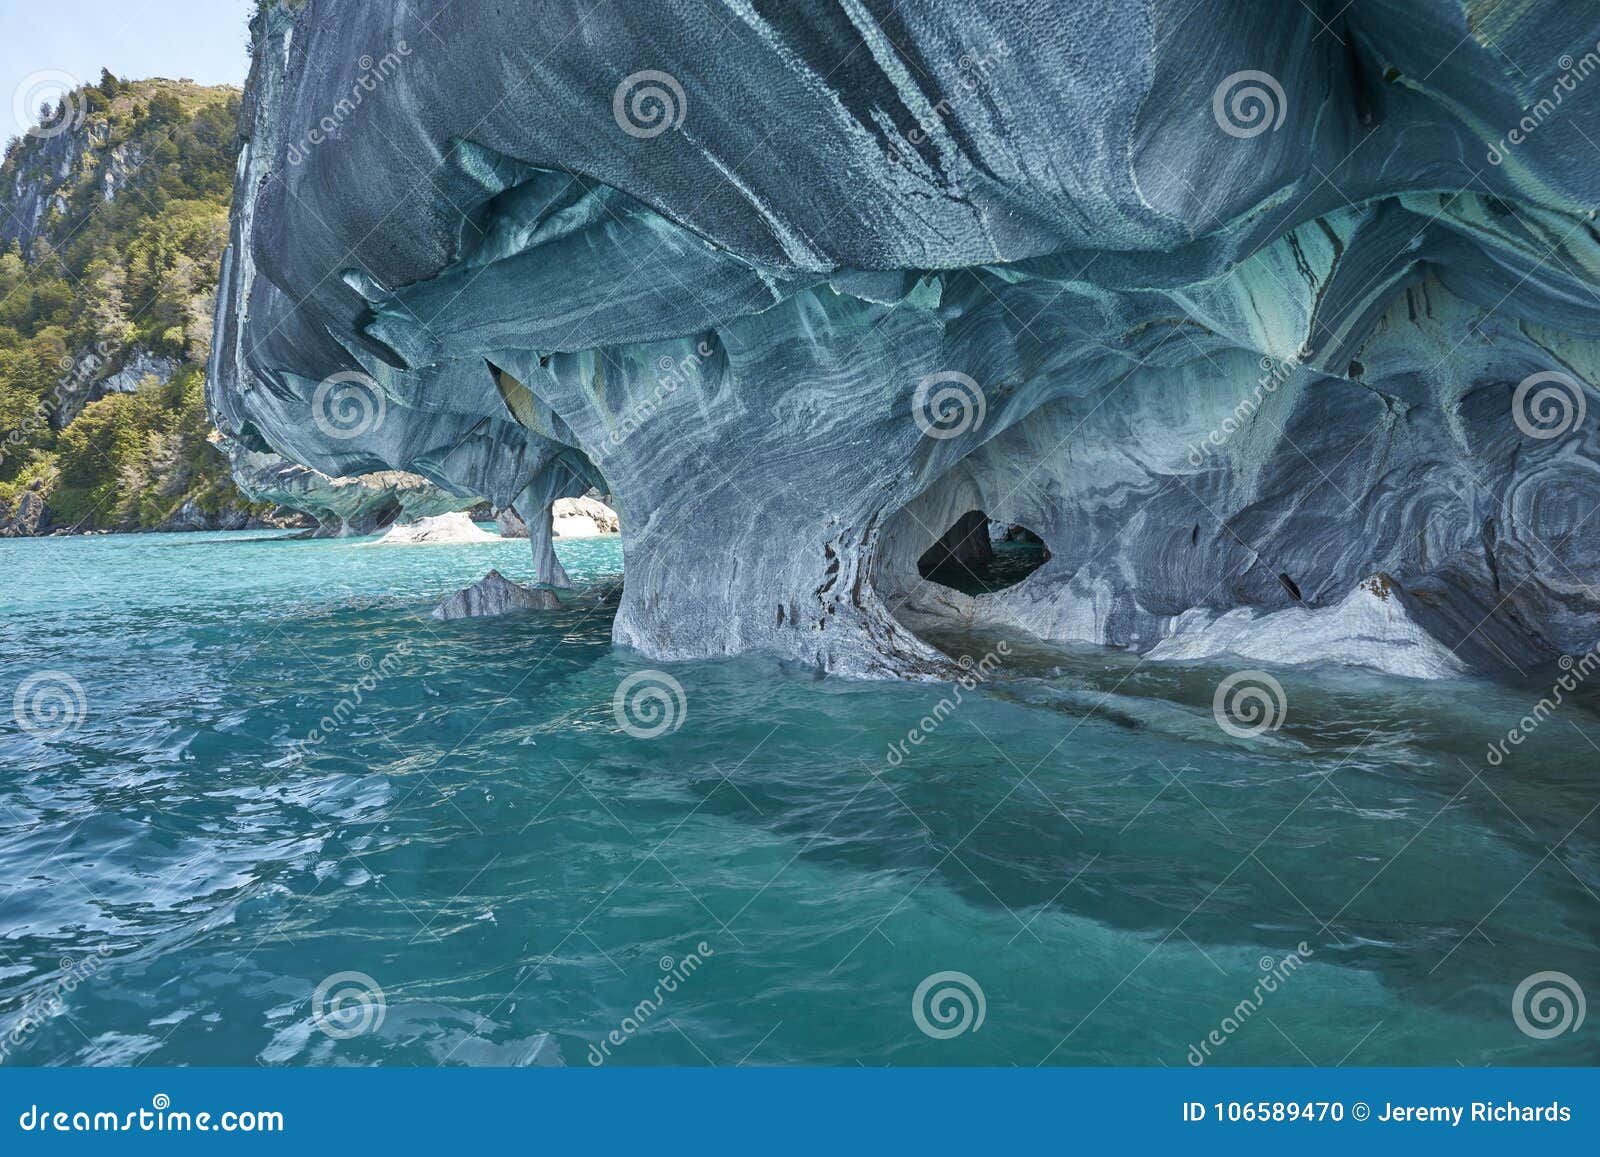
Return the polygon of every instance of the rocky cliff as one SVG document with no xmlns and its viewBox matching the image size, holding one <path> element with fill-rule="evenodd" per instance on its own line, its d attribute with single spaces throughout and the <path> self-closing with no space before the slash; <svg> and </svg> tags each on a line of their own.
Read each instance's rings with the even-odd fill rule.
<svg viewBox="0 0 1600 1157">
<path fill-rule="evenodd" d="M 0 536 L 34 534 L 59 529 L 212 528 L 250 522 L 267 511 L 251 509 L 227 481 L 226 464 L 210 445 L 200 379 L 209 348 L 217 266 L 227 237 L 227 192 L 231 185 L 239 92 L 167 80 L 124 81 L 105 72 L 99 83 L 82 85 L 51 103 L 28 133 L 8 145 L 0 170 Z"/>
<path fill-rule="evenodd" d="M 842 671 L 903 673 L 940 667 L 927 632 L 967 625 L 1182 658 L 1229 652 L 1263 660 L 1353 662 L 1420 676 L 1523 666 L 1592 644 L 1600 633 L 1599 430 L 1588 412 L 1600 371 L 1600 9 L 1570 0 L 1333 0 L 1262 7 L 1257 0 L 1008 0 L 982 5 L 864 0 L 798 5 L 680 0 L 372 5 L 264 3 L 217 318 L 210 405 L 231 437 L 334 475 L 400 468 L 520 513 L 545 557 L 552 501 L 597 487 L 620 505 L 628 570 L 615 638 L 666 659 L 767 649 Z M 1042 537 L 1048 561 L 1015 587 L 970 597 L 922 579 L 917 560 L 974 511 Z"/>
</svg>

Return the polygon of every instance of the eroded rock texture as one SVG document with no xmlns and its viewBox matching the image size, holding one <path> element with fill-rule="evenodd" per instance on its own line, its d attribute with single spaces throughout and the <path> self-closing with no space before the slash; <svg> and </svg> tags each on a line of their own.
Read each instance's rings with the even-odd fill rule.
<svg viewBox="0 0 1600 1157">
<path fill-rule="evenodd" d="M 496 570 L 490 570 L 483 580 L 445 599 L 431 614 L 434 619 L 444 621 L 466 618 L 496 617 L 522 610 L 552 610 L 560 608 L 559 598 L 552 592 L 544 589 L 525 587 L 506 579 Z"/>
<path fill-rule="evenodd" d="M 212 403 L 235 436 L 335 475 L 404 468 L 522 515 L 547 582 L 550 503 L 596 486 L 620 505 L 628 570 L 615 638 L 666 659 L 767 648 L 839 671 L 896 673 L 938 667 L 926 629 L 964 623 L 1187 658 L 1226 651 L 1264 659 L 1354 662 L 1419 676 L 1523 665 L 1595 642 L 1600 443 L 1591 384 L 1600 379 L 1600 8 L 1568 0 L 1081 0 L 944 3 L 617 0 L 610 4 L 457 0 L 388 5 L 305 0 L 261 19 L 232 249 L 224 271 Z M 971 511 L 1040 534 L 1050 560 L 1017 587 L 974 598 L 923 582 L 917 560 Z M 341 374 L 370 378 L 375 419 L 329 434 L 318 386 Z"/>
<path fill-rule="evenodd" d="M 271 503 L 308 514 L 317 520 L 315 537 L 365 536 L 399 523 L 460 511 L 473 502 L 443 490 L 418 475 L 396 470 L 377 471 L 350 477 L 331 477 L 269 451 L 252 451 L 232 439 L 222 438 L 221 447 L 229 458 L 231 470 L 242 492 L 254 501 Z"/>
</svg>

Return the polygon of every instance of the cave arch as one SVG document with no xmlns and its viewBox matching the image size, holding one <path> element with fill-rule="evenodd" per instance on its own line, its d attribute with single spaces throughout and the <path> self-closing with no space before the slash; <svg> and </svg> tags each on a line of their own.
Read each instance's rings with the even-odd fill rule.
<svg viewBox="0 0 1600 1157">
<path fill-rule="evenodd" d="M 1024 525 L 992 521 L 984 511 L 973 509 L 961 514 L 941 536 L 917 560 L 917 572 L 923 580 L 975 597 L 998 592 L 1016 586 L 1049 561 L 1051 552 L 1042 537 Z"/>
</svg>

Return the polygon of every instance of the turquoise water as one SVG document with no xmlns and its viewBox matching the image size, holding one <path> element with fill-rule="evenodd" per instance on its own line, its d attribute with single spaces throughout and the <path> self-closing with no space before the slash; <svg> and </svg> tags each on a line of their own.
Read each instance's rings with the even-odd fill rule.
<svg viewBox="0 0 1600 1157">
<path fill-rule="evenodd" d="M 1125 656 L 1012 647 L 985 686 L 935 714 L 947 687 L 835 680 L 765 658 L 654 665 L 608 641 L 622 559 L 615 539 L 560 544 L 557 552 L 582 587 L 560 612 L 444 625 L 426 617 L 438 598 L 495 568 L 528 577 L 526 543 L 400 548 L 234 534 L 0 542 L 0 1061 L 11 1064 L 1055 1064 L 1185 1065 L 1211 1032 L 1210 1064 L 1595 1063 L 1600 1025 L 1539 1039 L 1520 1031 L 1511 1004 L 1519 981 L 1552 970 L 1600 994 L 1599 720 L 1592 695 L 1549 718 L 1498 768 L 1483 757 L 1550 684 L 1540 672 L 1524 688 L 1278 672 L 1289 709 L 1281 730 L 1236 740 L 1212 720 L 1212 693 L 1229 668 L 1144 666 Z M 625 678 L 656 666 L 684 689 L 661 736 L 639 739 L 621 729 L 612 699 Z M 61 735 L 36 734 L 3 711 L 18 687 L 44 671 L 82 687 Z M 912 1015 L 918 985 L 943 972 L 969 996 L 965 1028 L 951 999 Z M 975 658 L 993 641 L 948 641 Z"/>
</svg>

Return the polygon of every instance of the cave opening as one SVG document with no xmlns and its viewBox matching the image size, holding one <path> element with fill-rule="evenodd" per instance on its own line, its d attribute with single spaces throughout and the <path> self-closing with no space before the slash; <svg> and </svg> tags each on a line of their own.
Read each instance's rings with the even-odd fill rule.
<svg viewBox="0 0 1600 1157">
<path fill-rule="evenodd" d="M 960 516 L 950 527 L 918 560 L 918 572 L 924 580 L 973 596 L 995 593 L 1019 584 L 1050 559 L 1050 551 L 1040 536 L 1026 526 L 992 521 L 982 510 L 972 510 Z"/>
</svg>

